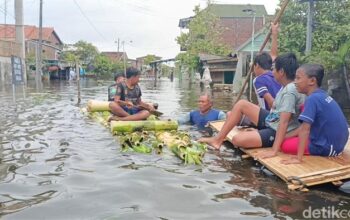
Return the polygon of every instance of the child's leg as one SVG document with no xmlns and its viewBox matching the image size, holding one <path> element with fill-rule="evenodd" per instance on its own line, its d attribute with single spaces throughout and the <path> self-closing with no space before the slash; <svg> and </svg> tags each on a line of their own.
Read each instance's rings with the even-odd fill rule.
<svg viewBox="0 0 350 220">
<path fill-rule="evenodd" d="M 292 137 L 284 140 L 281 146 L 281 150 L 283 153 L 296 155 L 298 151 L 299 139 L 298 137 Z M 309 144 L 309 142 L 308 140 L 307 146 L 304 151 L 304 155 L 310 155 L 308 148 Z"/>
<path fill-rule="evenodd" d="M 246 148 L 254 148 L 261 147 L 262 145 L 262 141 L 260 136 L 257 130 L 253 130 L 251 131 L 243 131 L 236 135 L 232 137 L 232 144 L 239 147 Z"/>
<path fill-rule="evenodd" d="M 217 136 L 210 138 L 202 138 L 198 141 L 203 142 L 208 144 L 216 148 L 220 148 L 220 147 L 222 143 L 225 139 L 228 133 L 239 123 L 241 119 L 243 114 L 247 116 L 254 124 L 258 124 L 259 117 L 260 107 L 245 100 L 241 100 L 236 104 L 234 105 L 220 132 L 219 132 Z"/>
</svg>

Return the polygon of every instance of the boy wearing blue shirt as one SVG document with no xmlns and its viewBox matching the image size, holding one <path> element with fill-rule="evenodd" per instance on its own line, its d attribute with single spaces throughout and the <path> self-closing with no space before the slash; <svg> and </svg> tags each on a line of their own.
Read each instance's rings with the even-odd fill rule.
<svg viewBox="0 0 350 220">
<path fill-rule="evenodd" d="M 277 94 L 282 87 L 280 83 L 276 81 L 271 70 L 273 61 L 276 59 L 278 52 L 278 32 L 279 24 L 271 24 L 272 39 L 271 50 L 270 54 L 264 52 L 256 56 L 254 60 L 253 65 L 254 73 L 256 77 L 253 82 L 259 105 L 262 109 L 270 110 L 272 106 L 274 100 Z"/>
<path fill-rule="evenodd" d="M 305 64 L 297 70 L 295 82 L 298 92 L 306 94 L 308 96 L 305 102 L 304 111 L 300 114 L 299 119 L 302 123 L 295 134 L 298 136 L 298 142 L 297 157 L 292 157 L 289 159 L 281 161 L 285 164 L 290 164 L 301 163 L 304 152 L 309 152 L 310 155 L 329 156 L 336 156 L 343 152 L 349 136 L 348 125 L 345 117 L 338 104 L 323 90 L 319 88 L 321 85 L 324 74 L 324 69 L 322 65 L 314 64 Z"/>
</svg>

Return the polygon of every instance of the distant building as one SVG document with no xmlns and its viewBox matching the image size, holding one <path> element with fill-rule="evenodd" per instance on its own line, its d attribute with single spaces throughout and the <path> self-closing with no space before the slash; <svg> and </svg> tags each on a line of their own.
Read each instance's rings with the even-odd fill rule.
<svg viewBox="0 0 350 220">
<path fill-rule="evenodd" d="M 59 60 L 59 55 L 63 48 L 63 43 L 57 34 L 53 27 L 42 27 L 42 40 L 43 44 L 42 49 L 43 49 L 42 54 L 44 60 Z M 16 48 L 12 47 L 13 48 L 7 48 L 1 45 L 7 44 L 3 42 L 9 42 L 14 43 L 16 34 L 15 31 L 15 25 L 5 24 L 0 24 L 0 41 L 2 41 L 2 44 L 0 44 L 0 56 L 11 56 L 12 54 L 16 54 Z M 35 54 L 39 39 L 39 28 L 35 26 L 24 25 L 25 45 L 25 50 L 26 56 L 30 55 Z"/>
<path fill-rule="evenodd" d="M 136 58 L 136 68 L 140 70 L 143 70 L 143 66 L 145 65 L 145 58 L 151 55 L 149 55 L 145 56 Z M 153 55 L 155 58 L 155 60 L 160 60 L 163 58 L 155 55 Z"/>
<path fill-rule="evenodd" d="M 204 54 L 199 54 L 200 62 L 201 62 L 203 67 L 208 67 L 210 71 L 210 75 L 213 83 L 222 84 L 232 84 L 234 80 L 235 76 L 236 69 L 237 63 L 237 58 L 229 57 L 224 57 L 212 55 Z"/>
<path fill-rule="evenodd" d="M 220 21 L 219 21 L 222 28 L 223 32 L 221 36 L 223 43 L 230 46 L 233 49 L 239 46 L 248 40 L 252 36 L 253 18 L 255 13 L 255 32 L 259 31 L 263 28 L 266 21 L 269 17 L 264 6 L 265 5 L 257 5 L 221 4 L 212 4 L 210 7 L 211 12 L 215 15 L 219 17 Z M 183 29 L 187 29 L 190 22 L 193 17 L 180 19 L 179 23 L 179 27 Z"/>
<path fill-rule="evenodd" d="M 15 41 L 16 33 L 16 29 L 15 25 L 9 24 L 0 24 L 0 82 L 11 83 L 11 59 L 10 59 L 12 55 L 19 56 L 19 47 Z M 63 48 L 63 43 L 56 32 L 53 27 L 42 27 L 42 55 L 43 61 L 49 64 L 45 67 L 47 72 L 54 71 L 59 71 L 58 61 L 60 57 L 60 54 Z M 24 25 L 25 51 L 25 55 L 27 59 L 35 59 L 35 57 L 39 40 L 39 28 L 35 26 L 28 25 Z M 27 63 L 27 65 L 35 65 L 32 63 Z M 28 72 L 27 75 L 31 75 Z"/>
</svg>

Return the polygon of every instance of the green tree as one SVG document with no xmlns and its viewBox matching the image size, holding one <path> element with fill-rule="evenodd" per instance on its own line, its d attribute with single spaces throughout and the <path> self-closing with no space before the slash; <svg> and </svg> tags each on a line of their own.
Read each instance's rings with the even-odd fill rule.
<svg viewBox="0 0 350 220">
<path fill-rule="evenodd" d="M 92 62 L 99 53 L 98 49 L 92 44 L 81 40 L 74 44 L 74 45 L 76 49 L 75 52 L 76 55 L 82 63 L 86 65 Z"/>
<path fill-rule="evenodd" d="M 177 55 L 177 60 L 184 64 L 190 68 L 198 68 L 199 62 L 199 53 L 203 53 L 222 56 L 226 56 L 231 52 L 229 46 L 225 45 L 221 40 L 221 34 L 223 30 L 219 23 L 219 18 L 211 12 L 211 4 L 208 0 L 207 8 L 201 11 L 199 6 L 196 6 L 194 10 L 195 15 L 193 19 L 189 22 L 189 29 L 188 33 L 181 33 L 181 35 L 176 38 L 177 43 L 179 44 L 181 48 L 185 48 L 186 52 Z"/>
<path fill-rule="evenodd" d="M 323 64 L 328 69 L 333 69 L 340 66 L 341 62 L 337 52 L 344 43 L 350 39 L 350 0 L 324 1 L 319 1 L 315 2 L 314 26 L 312 44 L 312 50 L 310 54 L 305 54 L 306 40 L 307 5 L 307 3 L 301 3 L 297 0 L 291 0 L 281 20 L 281 31 L 279 35 L 280 51 L 285 52 L 290 51 L 298 53 L 303 62 L 318 62 Z M 280 0 L 280 4 L 284 1 Z"/>
<path fill-rule="evenodd" d="M 148 65 L 152 62 L 156 60 L 156 56 L 154 55 L 146 55 L 146 57 L 144 59 L 144 64 L 147 65 Z"/>
<path fill-rule="evenodd" d="M 111 77 L 113 73 L 113 67 L 114 69 L 113 63 L 107 56 L 103 55 L 97 55 L 93 61 L 94 71 L 98 77 Z"/>
</svg>

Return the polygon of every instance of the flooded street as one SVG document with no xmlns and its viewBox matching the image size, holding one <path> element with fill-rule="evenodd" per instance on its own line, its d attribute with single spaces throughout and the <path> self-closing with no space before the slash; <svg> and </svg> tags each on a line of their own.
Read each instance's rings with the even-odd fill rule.
<svg viewBox="0 0 350 220">
<path fill-rule="evenodd" d="M 16 106 L 13 105 L 11 88 L 0 88 L 0 153 L 1 157 L 0 170 L 0 216 L 5 219 L 216 219 L 253 218 L 282 219 L 303 218 L 303 211 L 310 207 L 314 209 L 331 206 L 341 209 L 350 209 L 350 196 L 331 184 L 311 188 L 310 192 L 289 192 L 285 183 L 275 176 L 263 171 L 261 166 L 250 159 L 242 159 L 239 151 L 223 147 L 220 152 L 211 150 L 205 154 L 203 166 L 186 166 L 170 152 L 159 155 L 146 155 L 134 153 L 121 153 L 117 139 L 111 135 L 109 130 L 81 113 L 80 108 L 85 106 L 89 99 L 107 100 L 107 86 L 111 83 L 107 82 L 100 84 L 91 79 L 84 79 L 81 83 L 82 104 L 77 106 L 76 83 L 64 81 L 53 81 L 38 92 L 34 87 L 27 88 L 25 97 L 18 87 Z M 143 100 L 157 102 L 159 106 L 159 111 L 164 112 L 164 118 L 175 118 L 196 107 L 196 101 L 200 93 L 198 85 L 180 86 L 178 82 L 171 82 L 167 79 L 162 79 L 154 89 L 152 81 L 141 81 Z M 231 93 L 217 92 L 213 94 L 215 107 L 225 110 L 231 109 L 232 97 Z M 180 129 L 186 130 L 190 129 L 194 139 L 200 135 L 191 126 L 181 126 Z"/>
</svg>

